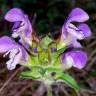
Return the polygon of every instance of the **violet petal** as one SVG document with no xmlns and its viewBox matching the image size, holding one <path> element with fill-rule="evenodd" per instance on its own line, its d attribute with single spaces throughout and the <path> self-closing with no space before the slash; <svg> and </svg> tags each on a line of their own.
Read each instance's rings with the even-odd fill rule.
<svg viewBox="0 0 96 96">
<path fill-rule="evenodd" d="M 68 21 L 70 22 L 74 22 L 72 21 L 77 22 L 83 22 L 89 19 L 89 18 L 88 14 L 82 9 L 80 8 L 77 8 L 73 9 L 69 15 Z"/>
<path fill-rule="evenodd" d="M 91 30 L 87 24 L 83 23 L 79 25 L 78 28 L 78 29 L 82 30 L 83 34 L 84 34 L 84 38 L 92 36 L 91 35 Z"/>
<path fill-rule="evenodd" d="M 28 17 L 21 9 L 17 8 L 12 8 L 14 9 L 9 10 L 5 16 L 5 19 L 10 22 L 14 22 L 13 28 L 12 29 L 12 33 L 13 31 L 12 36 L 13 38 L 17 38 L 19 36 L 25 43 L 30 44 L 31 44 L 32 40 L 32 29 L 31 22 L 30 22 Z"/>
<path fill-rule="evenodd" d="M 0 38 L 0 53 L 3 53 L 13 48 L 18 48 L 17 44 L 9 37 L 8 36 L 4 36 Z"/>
<path fill-rule="evenodd" d="M 78 39 L 73 39 L 71 45 L 70 43 L 70 47 L 77 48 L 82 48 L 83 46 L 76 40 Z"/>
<path fill-rule="evenodd" d="M 28 60 L 28 55 L 26 51 L 22 46 L 18 44 L 9 37 L 5 36 L 4 36 L 0 38 L 0 53 L 5 53 L 4 56 L 4 57 L 9 54 L 9 60 L 5 63 L 7 64 L 7 68 L 10 70 L 14 69 L 17 64 L 21 62 L 27 62 Z"/>
<path fill-rule="evenodd" d="M 87 56 L 85 52 L 82 51 L 71 51 L 64 54 L 62 56 L 64 57 L 62 57 L 62 62 L 66 64 L 70 62 L 70 64 L 72 64 L 75 67 L 79 69 L 81 69 L 84 68 L 87 62 Z M 67 63 L 66 60 L 67 60 Z M 68 59 L 69 58 L 69 59 Z M 68 61 L 69 60 L 69 61 Z"/>
<path fill-rule="evenodd" d="M 24 17 L 24 14 L 21 9 L 17 8 L 12 8 L 14 9 L 9 10 L 5 16 L 5 19 L 8 21 L 13 22 L 18 21 L 22 21 Z"/>
</svg>

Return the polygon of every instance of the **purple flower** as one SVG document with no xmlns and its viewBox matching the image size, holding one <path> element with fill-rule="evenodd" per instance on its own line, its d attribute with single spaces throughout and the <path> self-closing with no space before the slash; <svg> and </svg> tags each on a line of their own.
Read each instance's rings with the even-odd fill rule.
<svg viewBox="0 0 96 96">
<path fill-rule="evenodd" d="M 69 15 L 67 20 L 64 24 L 62 28 L 62 36 L 61 36 L 63 39 L 65 43 L 65 40 L 69 37 L 67 36 L 71 35 L 70 39 L 71 37 L 70 41 L 72 45 L 73 44 L 74 47 L 81 47 L 81 45 L 78 41 L 77 43 L 77 39 L 81 40 L 87 37 L 91 36 L 91 31 L 88 25 L 84 23 L 83 22 L 87 21 L 89 18 L 88 14 L 86 12 L 79 8 L 74 8 L 76 9 L 73 9 Z M 79 26 L 75 26 L 73 23 L 73 22 L 77 22 L 80 23 Z"/>
<path fill-rule="evenodd" d="M 5 19 L 10 22 L 14 22 L 14 24 L 12 30 L 13 34 L 12 32 L 12 37 L 16 38 L 17 37 L 19 36 L 21 39 L 20 41 L 24 44 L 24 43 L 31 44 L 32 42 L 32 27 L 27 15 L 20 9 L 18 8 L 14 8 L 10 10 L 9 10 L 5 16 Z"/>
<path fill-rule="evenodd" d="M 87 54 L 85 52 L 78 50 L 80 51 L 71 51 L 67 52 L 64 54 L 62 54 L 61 59 L 62 66 L 63 68 L 67 66 L 68 68 L 72 67 L 72 66 L 80 69 L 84 68 L 87 62 Z"/>
<path fill-rule="evenodd" d="M 25 49 L 14 41 L 9 37 L 8 36 L 4 36 L 0 38 L 0 53 L 4 53 L 3 57 L 7 56 L 8 54 L 9 56 L 9 60 L 5 63 L 7 64 L 7 68 L 10 70 L 14 69 L 18 63 L 23 64 L 23 63 L 27 63 L 28 61 L 28 55 Z"/>
</svg>

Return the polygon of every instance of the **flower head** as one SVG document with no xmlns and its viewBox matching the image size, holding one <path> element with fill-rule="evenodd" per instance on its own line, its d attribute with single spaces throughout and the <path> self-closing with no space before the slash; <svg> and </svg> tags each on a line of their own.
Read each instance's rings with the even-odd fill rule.
<svg viewBox="0 0 96 96">
<path fill-rule="evenodd" d="M 74 45 L 73 46 L 77 47 L 81 47 L 81 45 L 79 43 L 78 41 L 77 43 L 77 39 L 81 40 L 87 37 L 91 36 L 91 31 L 88 25 L 84 23 L 82 23 L 89 19 L 89 17 L 87 13 L 81 9 L 80 8 L 76 8 L 72 10 L 68 17 L 68 18 L 64 24 L 62 28 L 62 36 L 63 40 L 67 39 L 68 36 L 71 35 L 71 37 L 69 37 L 73 39 L 70 39 L 70 43 Z M 76 22 L 80 23 L 79 26 L 76 26 L 72 23 Z"/>
<path fill-rule="evenodd" d="M 25 49 L 14 41 L 10 38 L 10 37 L 4 36 L 0 38 L 0 53 L 4 53 L 3 57 L 6 57 L 4 56 L 9 55 L 9 60 L 5 63 L 7 64 L 7 68 L 10 70 L 14 69 L 18 63 L 27 63 L 28 61 L 28 55 Z"/>
<path fill-rule="evenodd" d="M 23 43 L 31 44 L 32 40 L 32 27 L 27 15 L 20 9 L 18 8 L 14 8 L 10 10 L 6 13 L 5 18 L 6 20 L 10 22 L 14 22 L 14 24 L 12 28 L 12 33 L 13 31 L 12 36 L 13 37 L 15 38 L 19 36 L 22 40 L 19 40 Z"/>
<path fill-rule="evenodd" d="M 68 66 L 68 68 L 72 67 L 72 66 L 77 68 L 80 69 L 84 68 L 87 62 L 87 54 L 85 52 L 78 50 L 80 51 L 71 51 L 67 52 L 64 54 L 62 54 L 61 59 L 62 66 Z"/>
</svg>

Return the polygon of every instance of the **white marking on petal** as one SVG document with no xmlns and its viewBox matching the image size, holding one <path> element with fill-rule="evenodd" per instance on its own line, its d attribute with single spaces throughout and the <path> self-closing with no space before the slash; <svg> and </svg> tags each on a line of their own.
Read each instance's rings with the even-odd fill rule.
<svg viewBox="0 0 96 96">
<path fill-rule="evenodd" d="M 13 32 L 12 37 L 15 38 L 19 36 L 19 34 L 16 29 L 16 32 Z"/>
<path fill-rule="evenodd" d="M 28 35 L 27 37 L 25 33 L 26 31 L 26 26 L 27 26 L 25 22 L 23 22 L 21 23 L 19 28 L 15 29 L 15 31 L 13 30 L 12 38 L 13 36 L 13 38 L 17 38 L 19 36 L 21 39 L 22 37 L 22 40 L 26 43 L 30 45 L 32 45 L 32 38 L 30 36 L 32 35 L 29 35 L 29 38 Z"/>
<path fill-rule="evenodd" d="M 3 56 L 4 57 L 6 57 L 10 52 L 10 50 L 6 52 Z"/>
<path fill-rule="evenodd" d="M 18 49 L 13 49 L 10 51 L 9 58 L 14 58 L 15 56 L 19 51 Z"/>
<path fill-rule="evenodd" d="M 13 62 L 13 58 L 9 59 L 6 63 L 7 64 L 11 64 Z"/>
<path fill-rule="evenodd" d="M 74 63 L 74 62 L 71 56 L 66 56 L 66 63 L 70 68 Z"/>
<path fill-rule="evenodd" d="M 11 70 L 15 68 L 16 64 L 14 64 L 14 59 L 17 54 L 18 56 L 19 50 L 20 49 L 11 49 L 13 50 L 9 50 L 9 51 L 5 53 L 3 57 L 4 57 L 9 54 L 9 60 L 6 62 L 7 66 L 8 69 Z"/>
<path fill-rule="evenodd" d="M 69 22 L 66 29 L 68 30 L 66 31 L 73 35 L 77 37 L 79 39 L 84 39 L 84 35 L 82 30 L 78 29 L 79 28 L 74 25 L 70 23 Z"/>
<path fill-rule="evenodd" d="M 66 56 L 64 61 L 61 67 L 63 70 L 67 70 L 71 68 L 72 67 L 74 62 L 73 63 L 73 59 L 69 56 Z"/>
<path fill-rule="evenodd" d="M 8 62 L 7 64 L 6 62 L 8 70 L 12 70 L 15 69 L 16 65 L 17 64 L 13 64 Z"/>
<path fill-rule="evenodd" d="M 20 27 L 22 27 L 26 24 L 24 22 L 21 22 Z"/>
<path fill-rule="evenodd" d="M 19 36 L 22 36 L 24 34 L 25 28 L 25 23 L 23 22 L 22 21 L 19 27 L 19 28 L 13 30 L 13 32 L 12 37 L 15 38 Z"/>
</svg>

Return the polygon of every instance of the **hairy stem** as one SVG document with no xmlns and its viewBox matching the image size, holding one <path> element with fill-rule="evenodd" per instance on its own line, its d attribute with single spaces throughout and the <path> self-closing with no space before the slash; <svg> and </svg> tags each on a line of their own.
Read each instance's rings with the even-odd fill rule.
<svg viewBox="0 0 96 96">
<path fill-rule="evenodd" d="M 52 91 L 52 86 L 51 85 L 47 85 L 47 96 L 53 96 Z"/>
</svg>

